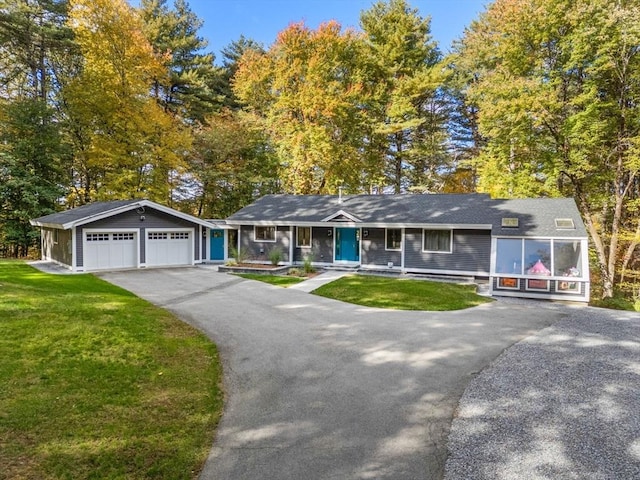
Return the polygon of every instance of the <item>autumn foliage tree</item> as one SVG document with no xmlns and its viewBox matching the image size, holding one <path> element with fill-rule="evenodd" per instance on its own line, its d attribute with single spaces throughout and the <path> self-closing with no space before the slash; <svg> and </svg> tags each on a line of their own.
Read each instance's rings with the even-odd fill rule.
<svg viewBox="0 0 640 480">
<path fill-rule="evenodd" d="M 183 153 L 190 143 L 190 137 L 187 131 L 148 94 L 153 79 L 165 77 L 169 74 L 163 66 L 163 59 L 155 54 L 144 33 L 140 16 L 123 0 L 71 0 L 70 5 L 69 26 L 73 31 L 82 55 L 81 73 L 70 81 L 63 93 L 74 146 L 74 172 L 73 187 L 76 202 L 81 203 L 101 199 L 146 197 L 170 203 L 173 173 L 183 170 Z"/>
<path fill-rule="evenodd" d="M 570 2 L 563 0 L 496 0 L 468 30 L 458 50 L 459 64 L 466 66 L 473 81 L 469 86 L 468 101 L 479 109 L 479 131 L 487 138 L 487 144 L 477 159 L 481 189 L 495 196 L 517 196 L 562 195 L 575 197 L 591 237 L 604 298 L 613 296 L 622 255 L 631 258 L 639 220 L 637 209 L 639 199 L 640 141 L 640 7 L 639 1 L 581 0 Z"/>
<path fill-rule="evenodd" d="M 292 193 L 320 193 L 335 192 L 340 184 L 358 190 L 368 181 L 363 175 L 367 170 L 363 153 L 363 142 L 367 127 L 363 109 L 363 81 L 360 60 L 361 43 L 358 35 L 351 31 L 342 32 L 339 23 L 327 22 L 314 31 L 299 23 L 293 24 L 278 34 L 276 41 L 266 53 L 249 49 L 240 60 L 234 80 L 234 91 L 238 97 L 250 110 L 259 116 L 270 136 L 280 159 L 283 190 Z"/>
</svg>

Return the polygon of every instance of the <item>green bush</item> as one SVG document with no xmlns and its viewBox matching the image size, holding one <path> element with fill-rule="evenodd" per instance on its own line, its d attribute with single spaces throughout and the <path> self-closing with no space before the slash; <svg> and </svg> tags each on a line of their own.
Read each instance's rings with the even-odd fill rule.
<svg viewBox="0 0 640 480">
<path fill-rule="evenodd" d="M 273 266 L 277 266 L 279 264 L 283 257 L 283 253 L 281 249 L 278 247 L 274 247 L 276 248 L 271 249 L 268 255 L 268 257 L 270 261 Z"/>
<path fill-rule="evenodd" d="M 312 264 L 313 258 L 314 257 L 310 254 L 304 258 L 303 267 L 305 274 L 308 274 L 315 273 L 315 269 Z"/>
<path fill-rule="evenodd" d="M 240 264 L 245 263 L 248 259 L 248 255 L 245 250 L 240 249 L 233 247 L 232 246 L 230 250 L 231 256 L 235 259 L 235 263 Z"/>
</svg>

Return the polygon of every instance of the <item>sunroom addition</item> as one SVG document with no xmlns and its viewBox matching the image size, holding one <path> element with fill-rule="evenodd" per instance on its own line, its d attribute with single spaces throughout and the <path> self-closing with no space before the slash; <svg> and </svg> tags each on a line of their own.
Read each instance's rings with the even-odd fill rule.
<svg viewBox="0 0 640 480">
<path fill-rule="evenodd" d="M 530 297 L 537 297 L 536 293 L 544 292 L 546 297 L 551 293 L 559 298 L 582 297 L 589 294 L 585 287 L 588 280 L 587 249 L 586 240 L 547 238 L 511 238 L 494 238 L 492 269 L 492 288 L 502 294 L 510 290 L 520 296 L 528 292 Z"/>
</svg>

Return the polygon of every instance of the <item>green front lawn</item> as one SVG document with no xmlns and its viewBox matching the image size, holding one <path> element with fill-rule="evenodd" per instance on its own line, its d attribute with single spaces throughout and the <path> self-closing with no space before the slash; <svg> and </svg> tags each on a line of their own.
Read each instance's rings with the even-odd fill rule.
<svg viewBox="0 0 640 480">
<path fill-rule="evenodd" d="M 185 479 L 197 477 L 211 447 L 215 427 L 222 411 L 221 369 L 216 348 L 207 338 L 169 313 L 121 289 L 90 275 L 48 275 L 20 262 L 0 262 L 0 447 L 0 478 L 42 479 L 47 478 L 132 478 Z"/>
<path fill-rule="evenodd" d="M 355 304 L 371 307 L 405 310 L 443 311 L 464 309 L 493 301 L 489 298 L 480 296 L 475 293 L 475 286 L 419 280 L 405 279 L 366 275 L 349 275 L 318 288 L 313 293 L 321 296 Z"/>
</svg>

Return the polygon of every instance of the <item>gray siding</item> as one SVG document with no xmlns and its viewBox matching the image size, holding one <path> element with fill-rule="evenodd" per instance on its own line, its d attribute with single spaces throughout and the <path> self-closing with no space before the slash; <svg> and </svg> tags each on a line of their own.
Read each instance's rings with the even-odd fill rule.
<svg viewBox="0 0 640 480">
<path fill-rule="evenodd" d="M 42 242 L 42 254 L 44 258 L 47 258 L 72 267 L 72 230 L 66 230 L 47 228 L 41 228 Z M 58 233 L 58 239 L 57 243 L 54 242 L 56 229 Z"/>
<path fill-rule="evenodd" d="M 135 228 L 139 229 L 138 240 L 140 243 L 140 263 L 146 263 L 145 248 L 146 228 L 194 228 L 194 243 L 195 261 L 205 257 L 199 255 L 202 244 L 199 225 L 148 207 L 146 207 L 143 214 L 145 218 L 144 221 L 140 221 L 141 214 L 133 210 L 77 227 L 76 233 L 78 261 L 77 266 L 83 266 L 83 235 L 84 229 L 103 229 L 106 231 L 119 228 Z"/>
<path fill-rule="evenodd" d="M 245 226 L 240 227 L 240 248 L 248 255 L 248 260 L 265 262 L 269 262 L 269 253 L 276 248 L 281 249 L 283 262 L 289 262 L 289 249 L 292 240 L 289 227 L 279 226 L 276 229 L 276 242 L 254 241 L 254 226 Z"/>
<path fill-rule="evenodd" d="M 400 267 L 402 254 L 401 251 L 387 251 L 385 248 L 385 229 L 381 228 L 368 228 L 368 235 L 365 237 L 363 232 L 361 241 L 362 255 L 362 265 L 378 265 L 386 267 L 390 261 L 396 266 Z"/>
<path fill-rule="evenodd" d="M 418 269 L 478 272 L 489 272 L 490 268 L 491 236 L 489 231 L 469 230 L 454 230 L 453 237 L 452 253 L 431 253 L 422 251 L 422 229 L 406 229 L 405 234 L 405 269 Z"/>
<path fill-rule="evenodd" d="M 303 262 L 306 256 L 310 254 L 313 262 L 333 263 L 333 227 L 312 227 L 312 244 L 311 248 L 300 248 L 296 247 L 294 250 L 294 262 Z M 331 236 L 327 233 L 331 231 Z M 294 227 L 294 236 L 296 231 Z"/>
<path fill-rule="evenodd" d="M 333 227 L 314 227 L 312 230 L 312 246 L 313 244 L 312 253 L 314 262 L 333 263 L 334 259 L 333 256 L 334 248 Z M 331 236 L 329 236 L 329 232 L 331 232 Z"/>
</svg>

